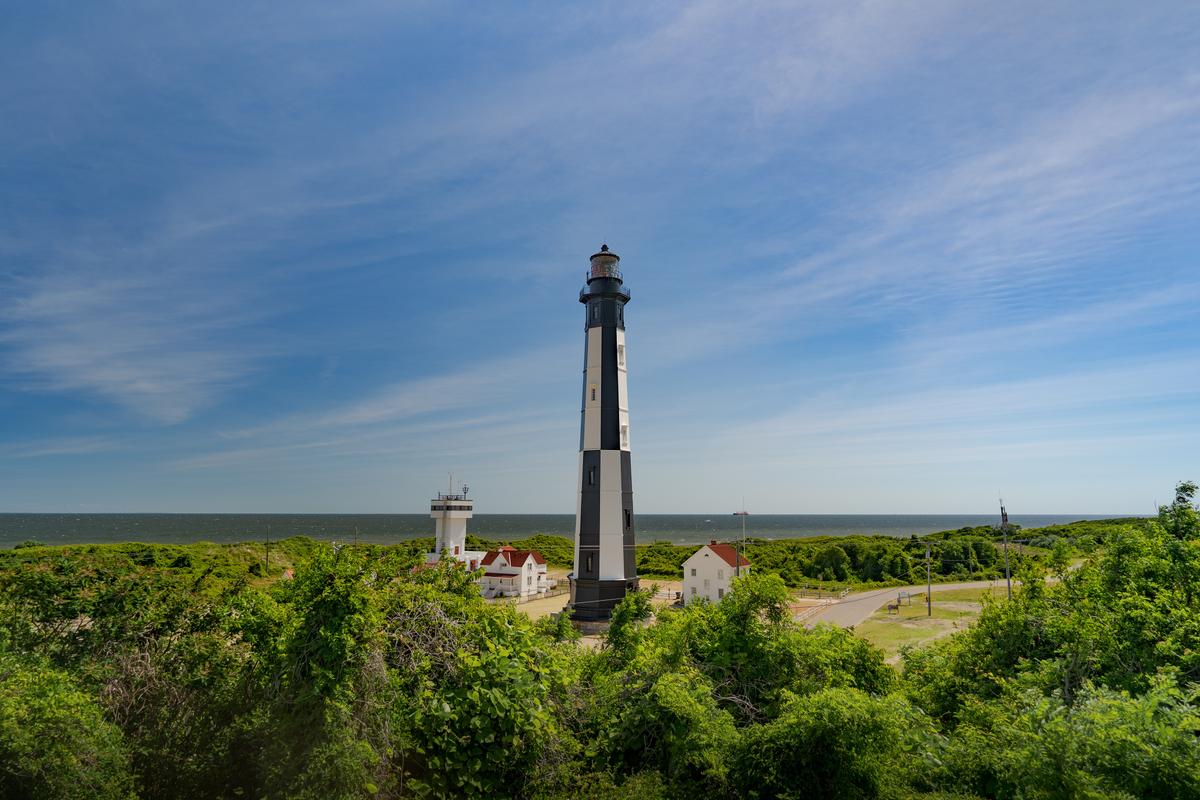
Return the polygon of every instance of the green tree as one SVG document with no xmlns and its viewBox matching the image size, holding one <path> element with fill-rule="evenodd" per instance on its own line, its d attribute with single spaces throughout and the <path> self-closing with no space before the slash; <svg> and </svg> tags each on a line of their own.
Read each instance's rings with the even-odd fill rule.
<svg viewBox="0 0 1200 800">
<path fill-rule="evenodd" d="M 1087 685 L 1069 708 L 1058 694 L 1046 696 L 1037 691 L 1014 691 L 1001 700 L 987 703 L 973 702 L 965 710 L 953 735 L 945 740 L 934 781 L 943 786 L 995 798 L 1035 800 L 1070 797 L 1194 799 L 1200 797 L 1200 751 L 1195 742 L 1200 729 L 1200 715 L 1195 706 L 1196 699 L 1175 687 L 1170 679 L 1159 679 L 1140 698 Z"/>
<path fill-rule="evenodd" d="M 817 552 L 813 560 L 813 568 L 827 579 L 844 581 L 849 577 L 850 563 L 850 558 L 844 549 L 837 545 L 830 545 Z"/>
<path fill-rule="evenodd" d="M 922 717 L 897 698 L 874 698 L 856 689 L 829 689 L 792 700 L 776 720 L 745 730 L 734 759 L 731 782 L 741 796 L 753 798 L 827 798 L 841 800 L 898 796 L 907 782 L 905 777 L 915 765 L 907 755 L 927 726 Z"/>
<path fill-rule="evenodd" d="M 105 719 L 99 705 L 65 673 L 35 659 L 22 659 L 12 654 L 0 652 L 0 798 L 44 798 L 48 800 L 122 800 L 133 797 L 134 781 L 119 729 Z"/>
<path fill-rule="evenodd" d="M 1194 504 L 1194 500 L 1198 490 L 1197 484 L 1189 480 L 1177 484 L 1173 501 L 1169 506 L 1163 506 L 1159 513 L 1159 521 L 1170 535 L 1179 540 L 1194 540 L 1200 537 L 1200 517 Z"/>
<path fill-rule="evenodd" d="M 394 566 L 354 547 L 336 549 L 326 546 L 318 549 L 282 592 L 293 621 L 283 640 L 283 670 L 274 707 L 274 722 L 280 734 L 265 754 L 271 766 L 263 788 L 273 796 L 304 798 L 355 798 L 373 794 L 388 771 L 386 709 L 371 694 L 385 690 L 388 680 L 377 655 L 383 650 L 383 592 Z"/>
<path fill-rule="evenodd" d="M 629 660 L 641 638 L 643 623 L 653 615 L 653 608 L 651 601 L 652 592 L 648 589 L 628 593 L 613 609 L 611 620 L 605 639 L 605 647 L 617 661 Z"/>
</svg>

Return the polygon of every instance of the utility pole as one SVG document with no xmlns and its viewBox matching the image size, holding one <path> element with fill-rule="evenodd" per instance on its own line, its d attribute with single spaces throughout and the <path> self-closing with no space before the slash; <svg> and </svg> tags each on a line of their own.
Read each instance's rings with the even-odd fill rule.
<svg viewBox="0 0 1200 800">
<path fill-rule="evenodd" d="M 925 557 L 926 561 L 927 581 L 927 616 L 932 617 L 931 594 L 931 567 L 930 563 L 931 555 L 931 548 L 929 543 L 926 543 L 926 552 Z"/>
<path fill-rule="evenodd" d="M 1011 601 L 1012 594 L 1011 589 L 1011 576 L 1009 562 L 1009 544 L 1008 540 L 1009 524 L 1008 516 L 1001 497 L 1000 501 L 1001 517 L 1001 524 L 1004 540 L 1005 573 L 1006 577 L 1007 593 L 1007 599 Z"/>
<path fill-rule="evenodd" d="M 740 562 L 742 558 L 742 554 L 746 532 L 746 518 L 749 514 L 745 509 L 744 499 L 743 497 L 742 510 L 734 514 L 740 516 L 742 525 L 741 537 L 737 549 L 737 556 L 735 566 L 735 576 L 740 577 Z"/>
</svg>

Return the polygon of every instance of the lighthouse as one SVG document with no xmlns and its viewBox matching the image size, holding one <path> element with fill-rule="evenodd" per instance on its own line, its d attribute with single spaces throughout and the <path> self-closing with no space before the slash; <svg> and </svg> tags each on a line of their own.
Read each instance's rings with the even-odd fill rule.
<svg viewBox="0 0 1200 800">
<path fill-rule="evenodd" d="M 578 620 L 608 620 L 615 605 L 630 591 L 638 589 L 633 515 L 624 309 L 631 295 L 624 285 L 618 256 L 604 245 L 590 259 L 586 285 L 580 290 L 579 301 L 585 305 L 585 344 L 574 561 L 574 569 L 570 577 L 570 606 Z"/>
</svg>

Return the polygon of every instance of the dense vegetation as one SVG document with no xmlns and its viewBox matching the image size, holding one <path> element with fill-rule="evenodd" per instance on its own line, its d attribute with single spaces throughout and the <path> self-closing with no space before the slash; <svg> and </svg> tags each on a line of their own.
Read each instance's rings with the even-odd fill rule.
<svg viewBox="0 0 1200 800">
<path fill-rule="evenodd" d="M 989 527 L 976 527 L 903 538 L 875 535 L 830 536 L 774 540 L 748 538 L 745 547 L 746 557 L 761 571 L 777 574 L 791 587 L 807 585 L 873 585 L 925 583 L 925 549 L 928 544 L 931 552 L 930 573 L 934 582 L 994 578 L 1003 575 L 1002 531 Z M 1131 527 L 1145 527 L 1146 519 L 1121 519 L 1077 522 L 1023 531 L 1017 526 L 1011 526 L 1010 568 L 1015 570 L 1028 561 L 1051 562 L 1053 554 L 1070 557 L 1092 552 L 1107 535 Z M 637 546 L 638 574 L 650 578 L 679 579 L 683 562 L 694 552 L 697 546 L 658 541 Z M 539 535 L 517 540 L 490 540 L 469 535 L 467 544 L 474 549 L 487 549 L 506 544 L 523 549 L 536 549 L 542 552 L 551 566 L 571 568 L 574 548 L 570 540 L 551 535 Z"/>
<path fill-rule="evenodd" d="M 276 544 L 270 571 L 250 572 L 260 554 L 205 547 L 25 548 L 0 554 L 0 797 L 93 798 L 685 797 L 1200 798 L 1200 528 L 1192 484 L 1181 484 L 1174 502 L 1150 523 L 1108 526 L 1088 561 L 1074 570 L 1061 549 L 1042 561 L 1022 560 L 1023 587 L 1011 603 L 988 604 L 975 627 L 906 657 L 898 674 L 871 645 L 838 628 L 801 629 L 790 620 L 785 582 L 762 568 L 718 604 L 652 612 L 649 596 L 634 595 L 621 604 L 600 649 L 581 647 L 565 618 L 534 623 L 510 606 L 484 603 L 464 570 L 448 564 L 412 574 L 421 547 L 332 547 L 298 539 Z M 880 557 L 841 547 L 851 565 Z"/>
<path fill-rule="evenodd" d="M 1003 576 L 1003 549 L 997 544 L 1004 534 L 992 527 L 975 527 L 906 538 L 878 536 L 811 537 L 779 540 L 747 539 L 744 553 L 758 570 L 778 574 L 789 587 L 826 583 L 847 584 L 898 584 L 921 583 L 926 581 L 925 562 L 926 545 L 931 549 L 930 574 L 934 581 L 981 579 Z M 1067 557 L 1090 553 L 1105 536 L 1132 527 L 1145 527 L 1146 519 L 1084 521 L 1024 531 L 1013 525 L 1011 531 L 1010 569 L 1016 570 L 1029 561 L 1050 562 L 1054 553 Z M 650 577 L 680 577 L 682 563 L 696 548 L 659 541 L 638 548 L 638 574 Z"/>
</svg>

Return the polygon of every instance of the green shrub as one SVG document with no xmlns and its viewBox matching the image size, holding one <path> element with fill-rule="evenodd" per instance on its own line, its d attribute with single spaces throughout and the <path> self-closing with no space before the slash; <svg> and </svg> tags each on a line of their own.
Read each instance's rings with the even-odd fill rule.
<svg viewBox="0 0 1200 800">
<path fill-rule="evenodd" d="M 0 654 L 0 797 L 54 800 L 114 800 L 133 797 L 134 782 L 120 731 L 105 719 L 98 704 L 65 673 L 35 660 Z"/>
<path fill-rule="evenodd" d="M 915 764 L 907 753 L 915 747 L 916 732 L 924 727 L 919 715 L 898 698 L 876 698 L 856 689 L 829 689 L 794 699 L 773 722 L 746 729 L 738 746 L 730 779 L 742 796 L 753 798 L 802 798 L 848 800 L 883 797 L 898 794 Z"/>
<path fill-rule="evenodd" d="M 975 701 L 965 709 L 954 735 L 946 740 L 940 779 L 943 784 L 1006 800 L 1050 800 L 1054 798 L 1159 798 L 1165 800 L 1194 800 L 1200 796 L 1200 713 L 1189 696 L 1174 687 L 1171 680 L 1160 680 L 1142 697 L 1090 687 L 1082 689 L 1071 707 L 1058 696 L 1045 697 L 1034 690 L 986 705 Z"/>
</svg>

